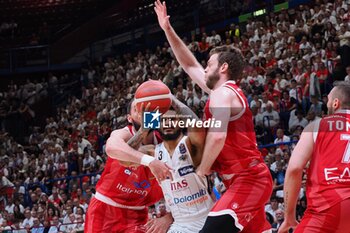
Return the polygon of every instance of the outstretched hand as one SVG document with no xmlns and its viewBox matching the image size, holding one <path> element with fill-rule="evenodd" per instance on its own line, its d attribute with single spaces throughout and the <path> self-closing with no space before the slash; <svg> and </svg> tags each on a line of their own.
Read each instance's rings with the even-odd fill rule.
<svg viewBox="0 0 350 233">
<path fill-rule="evenodd" d="M 167 10 L 165 1 L 164 0 L 162 4 L 160 0 L 158 0 L 153 4 L 155 5 L 154 9 L 157 15 L 159 24 L 160 26 L 164 31 L 167 30 L 171 27 L 169 19 L 170 17 L 171 16 L 167 15 Z"/>
</svg>

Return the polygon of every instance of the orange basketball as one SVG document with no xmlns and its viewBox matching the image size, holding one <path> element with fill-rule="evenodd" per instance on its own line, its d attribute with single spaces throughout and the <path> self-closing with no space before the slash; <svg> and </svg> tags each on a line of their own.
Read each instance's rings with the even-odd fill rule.
<svg viewBox="0 0 350 233">
<path fill-rule="evenodd" d="M 169 109 L 171 105 L 171 97 L 170 99 L 171 94 L 170 90 L 163 82 L 154 80 L 150 80 L 143 83 L 137 88 L 135 95 L 135 97 L 136 105 L 139 111 L 143 102 L 145 107 L 146 107 L 148 103 L 152 103 L 151 104 L 148 110 L 148 111 L 152 111 L 156 109 L 158 105 L 160 113 L 164 113 L 169 110 Z"/>
</svg>

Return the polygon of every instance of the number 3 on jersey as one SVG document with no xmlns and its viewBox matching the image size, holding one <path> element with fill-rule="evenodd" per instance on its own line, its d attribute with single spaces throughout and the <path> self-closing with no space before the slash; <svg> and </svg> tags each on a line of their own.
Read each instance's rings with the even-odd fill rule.
<svg viewBox="0 0 350 233">
<path fill-rule="evenodd" d="M 163 152 L 161 151 L 159 151 L 158 158 L 158 160 L 162 160 L 163 156 Z"/>
<path fill-rule="evenodd" d="M 342 163 L 349 163 L 350 161 L 350 135 L 348 134 L 341 134 L 340 136 L 340 140 L 346 140 L 347 142 L 347 144 L 344 154 L 343 153 Z"/>
</svg>

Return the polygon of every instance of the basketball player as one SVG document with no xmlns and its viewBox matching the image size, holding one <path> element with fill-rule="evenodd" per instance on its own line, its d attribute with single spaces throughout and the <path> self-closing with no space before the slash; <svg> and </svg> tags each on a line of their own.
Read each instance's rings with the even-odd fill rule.
<svg viewBox="0 0 350 233">
<path fill-rule="evenodd" d="M 165 163 L 173 169 L 173 180 L 167 179 L 162 181 L 161 184 L 167 206 L 171 213 L 174 219 L 173 223 L 167 233 L 188 233 L 199 232 L 203 226 L 207 216 L 214 203 L 211 196 L 211 191 L 208 187 L 208 179 L 199 176 L 195 173 L 195 169 L 200 163 L 203 150 L 203 146 L 205 138 L 205 129 L 193 128 L 188 128 L 187 136 L 184 136 L 183 129 L 178 126 L 171 126 L 170 122 L 175 124 L 184 119 L 176 117 L 177 113 L 183 115 L 191 116 L 191 119 L 200 120 L 189 108 L 174 97 L 173 96 L 172 105 L 178 111 L 170 110 L 162 116 L 162 120 L 166 123 L 161 127 L 160 131 L 163 143 L 156 145 L 152 154 L 159 160 Z M 150 229 L 149 232 L 152 232 L 152 224 L 148 224 Z"/>
<path fill-rule="evenodd" d="M 148 132 L 140 129 L 140 124 L 139 115 L 136 110 L 134 101 L 130 106 L 128 120 L 131 123 L 127 127 L 113 131 L 106 145 L 106 150 L 108 157 L 104 170 L 101 177 L 96 186 L 96 192 L 95 197 L 91 200 L 85 222 L 85 232 L 103 232 L 138 233 L 145 232 L 144 224 L 146 224 L 148 219 L 148 211 L 147 207 L 160 200 L 163 196 L 162 191 L 157 181 L 152 175 L 151 170 L 169 170 L 162 162 L 155 160 L 146 165 L 150 166 L 134 166 L 130 163 L 121 162 L 112 158 L 119 154 L 124 154 L 122 155 L 128 157 L 141 153 L 132 148 L 137 148 L 141 142 L 141 134 L 147 134 Z M 152 133 L 144 137 L 143 144 L 157 144 L 157 137 Z M 170 223 L 173 221 L 169 218 Z"/>
<path fill-rule="evenodd" d="M 244 64 L 244 60 L 239 50 L 229 46 L 218 47 L 212 50 L 205 70 L 199 63 L 187 47 L 181 40 L 170 25 L 165 3 L 158 0 L 155 4 L 155 11 L 158 17 L 159 24 L 164 31 L 174 53 L 179 63 L 192 80 L 200 86 L 203 90 L 209 94 L 209 99 L 204 110 L 206 118 L 214 118 L 221 121 L 221 129 L 209 128 L 206 137 L 202 161 L 196 172 L 201 176 L 207 175 L 213 170 L 217 171 L 222 178 L 227 190 L 211 211 L 201 232 L 205 233 L 220 232 L 266 232 L 272 228 L 265 218 L 264 206 L 272 192 L 272 180 L 269 170 L 265 164 L 257 147 L 251 112 L 245 96 L 242 91 L 234 82 L 241 77 Z"/>
<path fill-rule="evenodd" d="M 341 233 L 350 232 L 350 169 L 349 165 L 350 159 L 350 83 L 346 82 L 339 82 L 334 84 L 334 87 L 328 96 L 327 108 L 330 115 L 309 124 L 304 130 L 298 143 L 293 152 L 288 165 L 284 187 L 285 211 L 285 219 L 279 230 L 280 233 L 288 232 L 289 228 L 297 226 L 295 232 L 309 232 L 320 233 L 324 232 Z M 304 167 L 310 161 L 307 174 L 307 209 L 299 225 L 296 220 L 296 206 L 298 195 L 301 185 L 302 176 Z"/>
</svg>

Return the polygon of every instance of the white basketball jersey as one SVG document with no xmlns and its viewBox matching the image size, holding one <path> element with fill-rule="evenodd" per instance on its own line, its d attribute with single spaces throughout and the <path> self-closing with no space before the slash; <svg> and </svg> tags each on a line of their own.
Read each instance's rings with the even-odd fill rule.
<svg viewBox="0 0 350 233">
<path fill-rule="evenodd" d="M 186 144 L 187 136 L 184 136 L 175 148 L 172 158 L 169 154 L 163 143 L 157 145 L 155 149 L 155 155 L 157 159 L 164 162 L 174 170 L 172 171 L 173 181 L 169 179 L 161 181 L 161 187 L 163 191 L 167 207 L 169 208 L 176 223 L 177 222 L 187 222 L 206 217 L 210 211 L 214 203 L 208 191 L 208 185 L 207 180 L 200 177 L 195 173 L 195 170 L 191 156 Z"/>
</svg>

